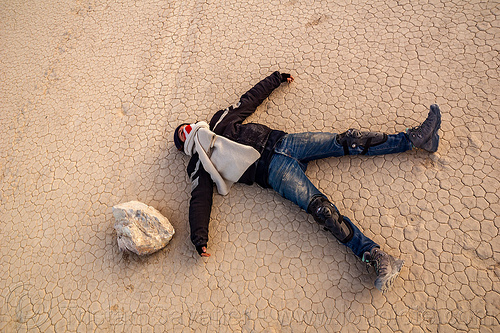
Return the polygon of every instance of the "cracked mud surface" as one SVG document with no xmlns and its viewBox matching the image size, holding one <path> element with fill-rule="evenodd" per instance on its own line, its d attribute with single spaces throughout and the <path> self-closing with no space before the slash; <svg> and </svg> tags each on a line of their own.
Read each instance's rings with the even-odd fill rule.
<svg viewBox="0 0 500 333">
<path fill-rule="evenodd" d="M 3 2 L 0 6 L 0 124 L 0 211 L 1 215 L 0 332 L 24 331 L 259 332 L 410 332 L 498 332 L 500 305 L 500 202 L 500 101 L 499 96 L 500 6 L 494 1 L 244 1 L 76 1 Z M 415 151 L 389 156 L 332 158 L 310 163 L 308 176 L 336 205 L 387 252 L 406 261 L 392 291 L 383 295 L 373 287 L 374 275 L 345 248 L 313 222 L 310 216 L 272 191 L 255 186 L 235 185 L 227 197 L 214 195 L 208 259 L 200 259 L 190 242 L 187 215 L 190 185 L 185 170 L 189 159 L 176 151 L 170 133 L 180 122 L 209 119 L 213 113 L 238 101 L 240 95 L 274 70 L 293 73 L 294 84 L 281 86 L 248 119 L 290 132 L 311 131 L 343 132 L 349 128 L 395 133 L 423 122 L 430 104 L 439 103 L 442 112 L 441 143 L 437 154 Z M 144 258 L 118 252 L 111 206 L 137 199 L 160 210 L 172 223 L 177 233 L 165 250 Z"/>
</svg>

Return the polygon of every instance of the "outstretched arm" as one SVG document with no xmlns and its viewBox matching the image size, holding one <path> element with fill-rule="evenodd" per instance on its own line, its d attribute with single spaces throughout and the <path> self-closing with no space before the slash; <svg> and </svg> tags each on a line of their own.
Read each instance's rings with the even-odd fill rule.
<svg viewBox="0 0 500 333">
<path fill-rule="evenodd" d="M 282 73 L 276 71 L 258 83 L 248 91 L 242 95 L 236 108 L 231 107 L 225 110 L 221 110 L 215 114 L 210 123 L 210 126 L 213 130 L 217 123 L 217 129 L 216 133 L 223 132 L 223 127 L 227 124 L 241 123 L 256 110 L 257 107 L 278 87 L 284 82 L 292 83 L 294 79 L 290 74 Z M 225 120 L 221 124 L 220 122 L 221 118 Z"/>
<path fill-rule="evenodd" d="M 213 193 L 213 183 L 210 176 L 203 168 L 196 154 L 191 159 L 188 166 L 188 175 L 190 176 L 192 184 L 190 204 L 189 207 L 189 221 L 191 233 L 191 240 L 196 249 L 201 256 L 211 256 L 206 251 L 208 240 L 208 235 Z"/>
<path fill-rule="evenodd" d="M 254 112 L 257 107 L 278 87 L 284 82 L 290 83 L 294 80 L 292 76 L 286 73 L 282 73 L 275 71 L 274 73 L 262 80 L 258 83 L 252 88 L 243 95 L 241 96 L 240 101 L 241 104 L 238 109 L 237 109 L 243 119 L 247 117 Z"/>
</svg>

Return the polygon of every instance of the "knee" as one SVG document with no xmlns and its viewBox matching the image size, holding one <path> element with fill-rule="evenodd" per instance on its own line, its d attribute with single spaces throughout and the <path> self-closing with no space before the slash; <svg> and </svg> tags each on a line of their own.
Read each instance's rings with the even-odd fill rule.
<svg viewBox="0 0 500 333">
<path fill-rule="evenodd" d="M 324 227 L 324 229 L 330 231 L 341 243 L 345 243 L 352 239 L 354 232 L 351 224 L 348 220 L 346 221 L 335 206 L 325 196 L 318 196 L 313 198 L 309 204 L 307 211 L 312 215 L 316 222 Z"/>
<path fill-rule="evenodd" d="M 359 147 L 363 147 L 364 148 L 361 154 L 366 154 L 369 148 L 375 146 L 379 145 L 387 141 L 388 137 L 386 133 L 370 132 L 367 131 L 363 132 L 356 129 L 350 129 L 338 135 L 336 139 L 338 143 L 344 147 L 344 151 L 345 155 L 349 155 L 349 149 L 355 149 Z"/>
</svg>

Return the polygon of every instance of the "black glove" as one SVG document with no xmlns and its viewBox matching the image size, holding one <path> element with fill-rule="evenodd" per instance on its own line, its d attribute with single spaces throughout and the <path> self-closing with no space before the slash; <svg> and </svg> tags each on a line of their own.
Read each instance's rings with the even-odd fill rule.
<svg viewBox="0 0 500 333">
<path fill-rule="evenodd" d="M 282 83 L 287 81 L 287 79 L 291 77 L 291 75 L 287 73 L 281 73 L 281 81 Z"/>
</svg>

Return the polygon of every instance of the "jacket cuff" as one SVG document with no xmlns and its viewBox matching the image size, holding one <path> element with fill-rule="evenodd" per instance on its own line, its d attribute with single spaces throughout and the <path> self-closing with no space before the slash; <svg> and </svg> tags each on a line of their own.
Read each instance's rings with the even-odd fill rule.
<svg viewBox="0 0 500 333">
<path fill-rule="evenodd" d="M 196 246 L 196 249 L 199 255 L 201 256 L 202 252 L 203 254 L 202 247 L 207 247 L 207 244 L 203 244 L 205 245 L 200 245 Z"/>
</svg>

